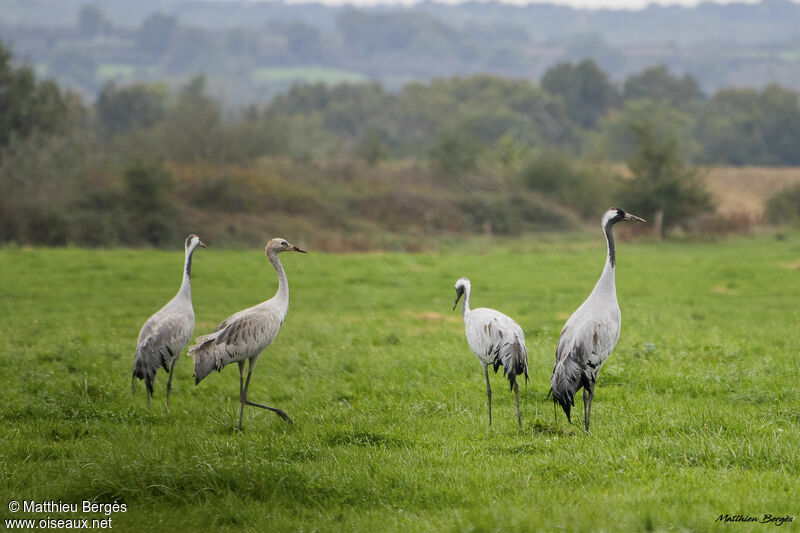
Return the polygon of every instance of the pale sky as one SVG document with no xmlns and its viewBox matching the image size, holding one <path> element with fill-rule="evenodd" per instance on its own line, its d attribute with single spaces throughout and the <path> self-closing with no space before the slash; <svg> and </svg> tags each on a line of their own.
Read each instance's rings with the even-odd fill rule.
<svg viewBox="0 0 800 533">
<path fill-rule="evenodd" d="M 641 9 L 652 3 L 663 5 L 670 5 L 693 6 L 699 4 L 699 0 L 664 0 L 658 1 L 644 0 L 525 0 L 499 0 L 505 3 L 519 5 L 534 3 L 542 3 L 564 5 L 579 8 L 586 8 Z M 289 3 L 301 3 L 312 2 L 330 5 L 341 5 L 345 4 L 360 5 L 411 5 L 416 3 L 420 0 L 285 0 Z M 714 3 L 758 3 L 760 0 L 714 0 Z M 436 0 L 437 2 L 455 4 L 461 0 Z"/>
</svg>

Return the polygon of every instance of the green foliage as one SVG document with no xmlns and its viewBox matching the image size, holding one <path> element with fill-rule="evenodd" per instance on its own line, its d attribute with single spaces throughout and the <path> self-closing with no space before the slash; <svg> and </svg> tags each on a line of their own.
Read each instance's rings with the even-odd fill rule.
<svg viewBox="0 0 800 533">
<path fill-rule="evenodd" d="M 0 158 L 2 158 L 2 150 L 7 147 L 12 138 L 25 138 L 36 132 L 48 134 L 62 133 L 79 118 L 82 111 L 78 100 L 74 95 L 64 92 L 53 81 L 38 81 L 29 67 L 13 67 L 11 54 L 0 41 Z"/>
<path fill-rule="evenodd" d="M 377 130 L 373 129 L 366 133 L 366 137 L 358 149 L 359 154 L 369 165 L 374 166 L 380 161 L 386 158 L 387 154 L 386 148 L 380 134 Z"/>
<path fill-rule="evenodd" d="M 75 222 L 80 213 L 78 209 L 82 197 L 103 191 L 107 185 L 87 170 L 101 164 L 100 157 L 89 139 L 79 132 L 69 132 L 58 136 L 37 132 L 24 139 L 14 139 L 5 152 L 0 165 L 0 242 L 14 241 L 27 244 L 63 245 L 69 242 L 77 242 Z"/>
<path fill-rule="evenodd" d="M 161 164 L 137 162 L 127 168 L 123 174 L 125 198 L 125 207 L 128 213 L 129 222 L 136 229 L 133 233 L 136 237 L 151 245 L 164 246 L 176 237 L 175 224 L 175 208 L 168 195 L 173 186 L 171 173 Z"/>
<path fill-rule="evenodd" d="M 567 155 L 553 151 L 544 151 L 531 158 L 520 173 L 520 178 L 529 189 L 536 191 L 562 206 L 567 206 L 584 217 L 592 219 L 596 217 L 598 207 L 609 204 L 618 185 L 610 172 L 597 163 L 591 164 L 575 161 Z"/>
<path fill-rule="evenodd" d="M 0 14 L 4 35 L 25 58 L 92 98 L 109 79 L 101 67 L 106 64 L 125 65 L 131 69 L 116 81 L 147 83 L 159 78 L 175 82 L 202 71 L 223 96 L 225 107 L 261 103 L 288 89 L 289 84 L 306 76 L 278 80 L 286 70 L 299 72 L 308 69 L 338 70 L 378 82 L 394 91 L 415 80 L 429 80 L 439 76 L 468 76 L 478 71 L 506 77 L 537 77 L 558 61 L 595 61 L 612 80 L 621 80 L 651 64 L 666 63 L 676 72 L 691 72 L 698 84 L 712 91 L 729 85 L 762 86 L 776 81 L 798 87 L 796 76 L 800 55 L 797 50 L 795 28 L 800 26 L 800 8 L 784 0 L 673 10 L 592 10 L 554 9 L 546 5 L 423 4 L 388 9 L 372 6 L 287 5 L 271 2 L 244 3 L 189 2 L 177 9 L 158 0 L 135 2 L 95 2 L 52 0 L 12 1 Z M 651 76 L 643 97 L 657 98 L 665 86 L 680 91 L 691 85 L 689 77 Z"/>
<path fill-rule="evenodd" d="M 560 63 L 550 68 L 543 76 L 541 82 L 542 88 L 554 95 L 558 95 L 564 98 L 568 115 L 572 121 L 583 127 L 592 128 L 603 115 L 618 102 L 619 96 L 615 88 L 611 83 L 606 73 L 599 69 L 595 62 L 591 60 L 585 60 L 575 65 L 568 63 Z"/>
<path fill-rule="evenodd" d="M 337 16 L 336 24 L 344 39 L 345 45 L 349 52 L 367 56 L 406 50 L 416 50 L 421 52 L 433 43 L 439 48 L 446 46 L 446 42 L 453 39 L 457 34 L 455 30 L 428 14 L 404 11 L 370 14 L 352 8 L 343 11 Z"/>
<path fill-rule="evenodd" d="M 625 81 L 623 87 L 623 97 L 627 100 L 637 100 L 646 99 L 665 102 L 674 109 L 689 111 L 697 107 L 703 96 L 697 82 L 693 76 L 687 73 L 682 77 L 678 77 L 670 73 L 666 66 L 661 65 L 648 68 L 641 72 L 630 76 Z"/>
<path fill-rule="evenodd" d="M 165 115 L 166 100 L 168 93 L 165 87 L 139 84 L 118 88 L 113 81 L 104 86 L 95 105 L 100 127 L 105 134 L 112 135 L 123 133 L 127 133 L 140 128 L 150 128 L 162 120 Z"/>
<path fill-rule="evenodd" d="M 663 214 L 662 237 L 669 228 L 685 224 L 688 219 L 712 208 L 711 197 L 703 182 L 698 177 L 698 170 L 685 164 L 680 154 L 678 138 L 669 138 L 661 141 L 656 137 L 654 123 L 645 120 L 632 125 L 632 131 L 636 139 L 637 149 L 627 163 L 632 179 L 624 184 L 621 192 L 622 200 L 626 208 L 651 220 L 655 220 L 657 213 Z"/>
<path fill-rule="evenodd" d="M 754 164 L 779 165 L 800 165 L 800 153 L 796 148 L 800 142 L 800 111 L 797 93 L 773 85 L 759 91 L 752 89 L 725 89 L 715 94 L 704 108 L 698 126 L 698 137 L 704 148 L 705 161 L 714 162 L 724 161 L 735 165 Z"/>
<path fill-rule="evenodd" d="M 461 128 L 452 127 L 441 130 L 432 144 L 429 154 L 429 159 L 434 172 L 439 176 L 453 182 L 457 182 L 462 175 L 476 170 L 481 144 Z"/>
<path fill-rule="evenodd" d="M 223 156 L 222 118 L 219 103 L 206 94 L 206 78 L 201 75 L 195 77 L 182 87 L 176 96 L 175 102 L 168 110 L 161 134 L 166 156 L 177 161 L 191 161 L 217 158 Z"/>
<path fill-rule="evenodd" d="M 768 221 L 773 224 L 792 224 L 797 225 L 800 221 L 800 184 L 795 184 L 784 189 L 772 195 L 768 200 L 765 207 L 765 215 Z"/>
<path fill-rule="evenodd" d="M 680 156 L 688 160 L 694 159 L 702 149 L 693 139 L 696 121 L 692 115 L 669 106 L 665 101 L 643 100 L 627 100 L 620 109 L 611 110 L 599 123 L 596 132 L 590 133 L 585 144 L 585 151 L 591 154 L 616 161 L 627 161 L 638 148 L 639 140 L 635 132 L 637 125 L 644 121 L 650 122 L 653 137 L 660 142 L 665 142 L 671 139 L 679 139 Z"/>
<path fill-rule="evenodd" d="M 290 426 L 268 411 L 246 407 L 243 433 L 237 433 L 239 377 L 235 364 L 193 386 L 191 361 L 182 355 L 175 370 L 168 414 L 163 407 L 166 374 L 159 370 L 152 409 L 148 410 L 142 385 L 131 395 L 131 368 L 139 326 L 177 291 L 183 265 L 182 234 L 164 251 L 2 248 L 0 254 L 0 283 L 0 387 L 4 392 L 0 413 L 0 500 L 125 502 L 129 511 L 112 515 L 114 530 L 225 531 L 333 531 L 559 531 L 711 531 L 720 513 L 797 515 L 800 433 L 800 404 L 796 296 L 797 270 L 785 267 L 798 259 L 797 239 L 730 239 L 719 243 L 617 242 L 617 288 L 623 319 L 620 341 L 599 375 L 593 407 L 592 436 L 582 433 L 579 397 L 572 426 L 560 412 L 556 424 L 547 394 L 556 343 L 566 316 L 581 303 L 598 277 L 605 255 L 603 236 L 596 227 L 590 240 L 569 238 L 495 241 L 489 255 L 484 239 L 472 239 L 445 253 L 339 255 L 320 253 L 281 255 L 291 286 L 291 307 L 280 334 L 260 359 L 248 388 L 251 400 L 283 408 L 295 421 Z M 514 399 L 501 372 L 491 373 L 493 429 L 488 428 L 484 374 L 466 344 L 460 313 L 452 310 L 454 281 L 463 274 L 472 278 L 472 306 L 496 308 L 516 319 L 525 330 L 531 380 L 519 390 L 524 432 L 517 431 Z M 199 337 L 231 313 L 263 301 L 274 293 L 277 282 L 261 248 L 224 252 L 201 233 L 210 247 L 194 254 L 192 293 Z M 76 518 L 53 512 L 19 518 Z"/>
</svg>

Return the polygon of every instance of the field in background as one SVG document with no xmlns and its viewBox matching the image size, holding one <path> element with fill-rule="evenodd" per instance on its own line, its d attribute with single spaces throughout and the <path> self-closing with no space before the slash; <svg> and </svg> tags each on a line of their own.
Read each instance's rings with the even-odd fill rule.
<svg viewBox="0 0 800 533">
<path fill-rule="evenodd" d="M 326 83 L 332 85 L 344 83 L 355 83 L 364 82 L 368 79 L 364 74 L 354 71 L 318 66 L 305 66 L 303 67 L 261 67 L 253 70 L 251 76 L 254 81 L 263 83 L 280 82 L 298 83 L 302 82 L 309 83 Z"/>
<path fill-rule="evenodd" d="M 711 530 L 719 514 L 795 515 L 782 529 L 799 529 L 800 420 L 797 234 L 784 240 L 735 238 L 717 244 L 625 242 L 618 247 L 618 293 L 624 322 L 619 344 L 599 376 L 590 437 L 560 414 L 556 427 L 547 393 L 556 340 L 564 321 L 591 289 L 602 266 L 604 251 L 599 233 L 591 239 L 514 240 L 486 252 L 480 239 L 440 254 L 282 255 L 291 286 L 291 308 L 279 337 L 260 360 L 250 387 L 251 399 L 282 407 L 296 422 L 289 426 L 271 413 L 246 409 L 243 434 L 236 433 L 238 378 L 235 365 L 193 386 L 190 360 L 182 356 L 176 370 L 169 414 L 163 409 L 165 374 L 159 373 L 153 407 L 148 412 L 142 384 L 131 397 L 130 374 L 138 329 L 146 318 L 177 291 L 183 252 L 61 249 L 0 249 L 0 390 L 0 500 L 126 502 L 128 511 L 111 515 L 116 530 L 398 530 Z M 492 375 L 495 427 L 488 430 L 483 372 L 466 345 L 459 311 L 452 311 L 454 281 L 464 274 L 473 279 L 473 305 L 498 308 L 520 321 L 527 337 L 532 382 L 520 389 L 524 432 L 517 433 L 512 396 L 501 375 Z M 193 290 L 198 334 L 208 331 L 229 314 L 273 295 L 276 277 L 259 250 L 227 251 L 208 249 L 196 253 Z M 3 503 L 0 518 L 33 518 L 21 512 L 11 516 Z M 76 518 L 56 512 L 35 517 Z"/>
<path fill-rule="evenodd" d="M 706 181 L 715 201 L 719 213 L 726 216 L 739 215 L 744 215 L 756 220 L 760 219 L 764 213 L 764 207 L 770 196 L 777 193 L 786 187 L 800 182 L 800 168 L 794 167 L 717 167 L 711 169 L 706 177 Z"/>
</svg>

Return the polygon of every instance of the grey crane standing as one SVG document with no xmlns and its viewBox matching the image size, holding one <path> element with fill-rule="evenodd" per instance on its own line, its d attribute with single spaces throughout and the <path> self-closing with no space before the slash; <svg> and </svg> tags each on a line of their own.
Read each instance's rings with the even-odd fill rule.
<svg viewBox="0 0 800 533">
<path fill-rule="evenodd" d="M 244 406 L 247 405 L 270 410 L 288 422 L 292 420 L 280 409 L 252 402 L 247 399 L 247 393 L 251 376 L 261 353 L 275 339 L 288 311 L 289 301 L 289 290 L 287 278 L 277 254 L 286 251 L 307 252 L 281 238 L 274 238 L 267 243 L 265 250 L 266 256 L 277 272 L 279 283 L 278 290 L 274 297 L 258 305 L 238 312 L 225 319 L 211 334 L 199 337 L 187 354 L 194 357 L 194 376 L 196 385 L 213 370 L 221 371 L 223 367 L 232 362 L 238 362 L 240 377 L 240 413 L 237 427 L 241 431 Z M 244 378 L 245 360 L 249 362 L 246 382 Z"/>
<path fill-rule="evenodd" d="M 469 279 L 461 278 L 455 283 L 456 297 L 453 309 L 457 306 L 459 299 L 464 296 L 462 311 L 468 345 L 483 367 L 486 379 L 490 428 L 492 423 L 491 404 L 492 395 L 487 366 L 493 365 L 495 373 L 501 365 L 515 394 L 518 423 L 521 432 L 522 427 L 519 403 L 517 376 L 523 374 L 528 382 L 528 365 L 524 334 L 520 326 L 508 316 L 495 310 L 486 308 L 470 309 L 470 299 L 471 285 Z"/>
<path fill-rule="evenodd" d="M 194 328 L 194 315 L 191 296 L 191 282 L 190 278 L 193 253 L 198 246 L 207 247 L 196 234 L 188 235 L 185 244 L 185 257 L 182 282 L 178 293 L 163 307 L 146 321 L 139 334 L 133 370 L 132 389 L 135 393 L 135 378 L 144 379 L 147 393 L 148 407 L 153 393 L 153 383 L 159 366 L 169 373 L 166 389 L 166 409 L 169 410 L 169 396 L 174 368 L 181 352 L 191 339 Z"/>
<path fill-rule="evenodd" d="M 617 208 L 611 208 L 602 217 L 602 227 L 607 240 L 607 258 L 602 274 L 589 296 L 567 321 L 561 332 L 557 347 L 555 364 L 551 382 L 551 392 L 555 403 L 560 404 L 571 423 L 570 411 L 574 403 L 574 395 L 583 387 L 584 414 L 585 432 L 589 432 L 591 407 L 597 375 L 599 371 L 618 341 L 621 325 L 621 315 L 616 295 L 615 282 L 615 268 L 616 260 L 613 227 L 617 222 L 626 221 L 646 222 L 643 219 Z"/>
</svg>

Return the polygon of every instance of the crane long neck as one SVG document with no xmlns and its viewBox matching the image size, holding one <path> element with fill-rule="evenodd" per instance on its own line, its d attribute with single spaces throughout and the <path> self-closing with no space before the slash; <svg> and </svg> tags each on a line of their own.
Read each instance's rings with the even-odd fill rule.
<svg viewBox="0 0 800 533">
<path fill-rule="evenodd" d="M 608 251 L 607 264 L 609 264 L 612 269 L 615 267 L 615 244 L 613 232 L 613 224 L 609 223 L 604 229 L 607 241 Z"/>
<path fill-rule="evenodd" d="M 462 316 L 465 321 L 467 317 L 471 311 L 470 306 L 470 300 L 471 288 L 468 283 L 464 288 L 464 294 L 462 306 Z"/>
<path fill-rule="evenodd" d="M 192 258 L 195 248 L 187 248 L 185 252 L 185 259 L 183 273 L 183 277 L 179 293 L 190 298 L 191 296 L 191 280 L 190 278 L 191 274 Z"/>
<path fill-rule="evenodd" d="M 270 251 L 266 256 L 275 269 L 278 276 L 279 286 L 275 296 L 275 298 L 279 303 L 284 312 L 288 310 L 289 294 L 288 280 L 281 263 L 276 253 Z"/>
<path fill-rule="evenodd" d="M 607 257 L 603 271 L 595 287 L 595 291 L 602 291 L 615 294 L 615 244 L 613 232 L 613 224 L 609 223 L 604 227 L 604 231 L 607 241 Z"/>
</svg>

